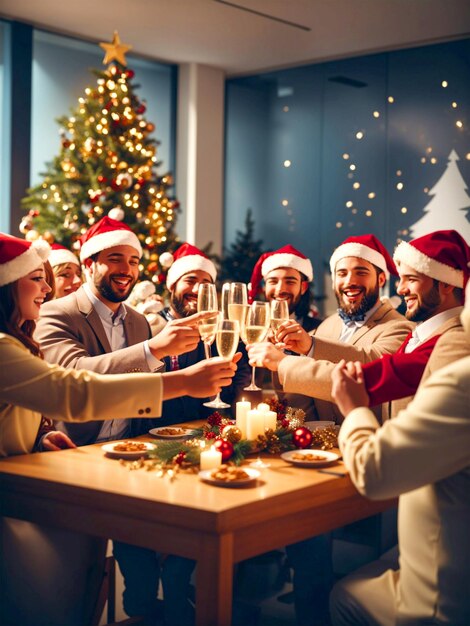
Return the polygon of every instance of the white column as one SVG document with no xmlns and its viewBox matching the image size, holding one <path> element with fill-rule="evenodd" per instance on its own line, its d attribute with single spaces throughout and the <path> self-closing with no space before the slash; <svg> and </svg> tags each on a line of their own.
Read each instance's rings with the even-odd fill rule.
<svg viewBox="0 0 470 626">
<path fill-rule="evenodd" d="M 224 102 L 225 76 L 223 71 L 212 67 L 192 63 L 179 65 L 178 93 L 176 190 L 183 212 L 178 221 L 177 230 L 180 238 L 200 247 L 204 247 L 209 241 L 213 242 L 213 252 L 220 253 L 222 248 L 223 226 L 224 123 Z"/>
</svg>

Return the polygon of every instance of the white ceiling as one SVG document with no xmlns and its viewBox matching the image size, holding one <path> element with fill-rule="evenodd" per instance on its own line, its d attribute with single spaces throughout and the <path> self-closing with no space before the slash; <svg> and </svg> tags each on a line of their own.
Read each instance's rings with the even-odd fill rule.
<svg viewBox="0 0 470 626">
<path fill-rule="evenodd" d="M 133 45 L 134 52 L 159 60 L 179 63 L 192 62 L 206 64 L 224 69 L 228 75 L 238 75 L 326 60 L 470 36 L 470 0 L 79 0 L 1 0 L 0 15 L 93 41 L 111 41 L 113 30 L 118 30 L 122 41 Z"/>
</svg>

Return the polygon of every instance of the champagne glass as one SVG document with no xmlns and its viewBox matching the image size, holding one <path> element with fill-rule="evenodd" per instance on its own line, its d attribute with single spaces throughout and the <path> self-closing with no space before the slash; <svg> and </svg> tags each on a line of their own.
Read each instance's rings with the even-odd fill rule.
<svg viewBox="0 0 470 626">
<path fill-rule="evenodd" d="M 240 326 L 240 333 L 243 339 L 245 325 L 246 315 L 249 307 L 247 293 L 247 287 L 245 283 L 235 282 L 230 284 L 230 294 L 228 308 L 228 315 L 229 319 L 238 321 Z"/>
<path fill-rule="evenodd" d="M 239 323 L 237 321 L 223 319 L 218 322 L 216 332 L 216 342 L 218 354 L 227 359 L 232 359 L 238 346 L 239 338 Z M 221 408 L 228 408 L 231 406 L 221 400 L 219 391 L 214 400 L 204 403 L 204 406 L 218 409 Z"/>
<path fill-rule="evenodd" d="M 197 307 L 198 312 L 210 311 L 215 314 L 198 322 L 198 329 L 204 344 L 205 356 L 210 359 L 210 348 L 215 336 L 215 332 L 219 314 L 218 313 L 216 285 L 209 283 L 204 283 L 199 285 Z"/>
<path fill-rule="evenodd" d="M 215 339 L 217 325 L 220 319 L 220 313 L 216 312 L 213 316 L 206 317 L 206 318 L 198 322 L 198 327 L 199 333 L 204 345 L 205 357 L 207 359 L 211 358 L 211 351 L 210 347 Z"/>
<path fill-rule="evenodd" d="M 230 297 L 231 283 L 224 283 L 222 287 L 221 296 L 221 311 L 223 319 L 229 319 L 229 311 Z"/>
<path fill-rule="evenodd" d="M 265 339 L 269 329 L 270 319 L 270 313 L 269 304 L 266 302 L 254 301 L 248 309 L 244 331 L 242 335 L 243 340 L 248 344 L 261 342 Z M 262 390 L 255 384 L 255 365 L 252 368 L 252 377 L 251 384 L 243 390 L 256 391 Z"/>
<path fill-rule="evenodd" d="M 289 319 L 289 309 L 287 300 L 279 300 L 275 299 L 270 302 L 270 316 L 271 314 L 270 322 L 271 328 L 275 339 L 278 330 L 282 323 L 283 323 Z"/>
</svg>

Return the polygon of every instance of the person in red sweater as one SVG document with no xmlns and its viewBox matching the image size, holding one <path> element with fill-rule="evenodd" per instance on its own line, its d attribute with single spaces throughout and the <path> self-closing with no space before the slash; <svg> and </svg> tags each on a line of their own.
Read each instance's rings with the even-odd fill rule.
<svg viewBox="0 0 470 626">
<path fill-rule="evenodd" d="M 395 251 L 394 258 L 400 277 L 397 291 L 405 299 L 407 320 L 416 322 L 416 327 L 408 336 L 395 354 L 387 354 L 376 360 L 362 365 L 363 373 L 370 406 L 405 399 L 400 402 L 393 402 L 391 413 L 392 417 L 411 400 L 421 381 L 427 378 L 432 372 L 465 355 L 467 349 L 460 318 L 464 297 L 464 289 L 469 275 L 470 247 L 456 230 L 442 230 L 433 232 L 408 242 L 401 242 Z"/>
</svg>

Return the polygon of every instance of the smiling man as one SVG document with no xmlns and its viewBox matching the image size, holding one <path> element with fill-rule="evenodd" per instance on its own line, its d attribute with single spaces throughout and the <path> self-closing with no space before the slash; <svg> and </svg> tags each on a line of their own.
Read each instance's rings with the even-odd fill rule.
<svg viewBox="0 0 470 626">
<path fill-rule="evenodd" d="M 414 326 L 395 310 L 387 299 L 381 300 L 379 296 L 389 274 L 397 274 L 394 262 L 381 242 L 372 234 L 347 238 L 335 251 L 330 260 L 333 285 L 339 307 L 337 313 L 330 316 L 312 333 L 308 333 L 294 320 L 289 320 L 278 329 L 277 338 L 289 350 L 303 356 L 291 356 L 269 343 L 255 344 L 249 348 L 250 363 L 264 366 L 273 371 L 278 371 L 280 382 L 285 392 L 302 394 L 314 398 L 318 419 L 342 422 L 342 417 L 331 397 L 331 374 L 335 364 L 343 358 L 348 358 L 365 363 L 377 359 L 383 354 L 392 354 L 396 352 Z M 382 416 L 380 407 L 375 411 L 380 420 L 389 416 L 386 407 Z"/>
<path fill-rule="evenodd" d="M 470 248 L 459 233 L 454 230 L 444 230 L 433 232 L 410 241 L 400 243 L 394 255 L 400 278 L 397 290 L 406 302 L 406 318 L 418 324 L 395 354 L 383 355 L 380 359 L 363 365 L 365 387 L 369 396 L 369 406 L 373 406 L 392 401 L 391 416 L 395 415 L 408 404 L 420 384 L 435 371 L 467 354 L 468 348 L 460 321 L 460 315 L 462 310 L 464 289 L 468 279 L 468 264 L 470 260 Z"/>
</svg>

